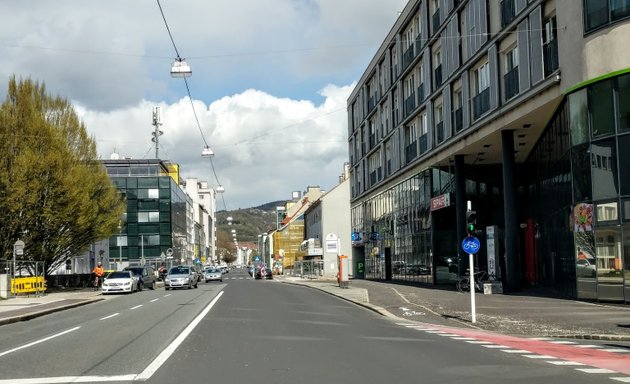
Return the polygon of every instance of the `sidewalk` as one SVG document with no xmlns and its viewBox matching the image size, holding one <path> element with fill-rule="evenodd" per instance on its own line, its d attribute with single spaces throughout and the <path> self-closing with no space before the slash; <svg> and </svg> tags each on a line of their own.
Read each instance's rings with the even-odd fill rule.
<svg viewBox="0 0 630 384">
<path fill-rule="evenodd" d="M 335 280 L 309 279 L 287 276 L 274 276 L 274 280 L 284 283 L 294 284 L 315 288 L 365 307 L 385 316 L 407 320 L 455 327 L 479 329 L 510 335 L 534 337 L 556 337 L 607 340 L 630 342 L 630 305 L 594 303 L 551 297 L 545 292 L 529 290 L 514 294 L 476 295 L 476 322 L 472 324 L 470 294 L 459 293 L 451 287 L 417 286 L 362 280 L 352 280 L 347 288 L 340 288 Z M 41 296 L 19 297 L 0 301 L 0 325 L 26 320 L 54 312 L 103 300 L 101 293 L 89 289 L 50 293 Z"/>
<path fill-rule="evenodd" d="M 55 312 L 88 304 L 94 302 L 104 300 L 100 291 L 95 291 L 92 289 L 85 289 L 83 290 L 72 290 L 36 295 L 14 297 L 7 299 L 0 299 L 0 325 L 23 321 Z"/>
<path fill-rule="evenodd" d="M 408 320 L 454 327 L 480 329 L 509 335 L 533 337 L 552 337 L 603 340 L 624 341 L 630 342 L 630 306 L 610 303 L 594 303 L 551 297 L 548 292 L 532 289 L 513 294 L 500 294 L 486 295 L 479 293 L 475 294 L 476 310 L 476 322 L 472 324 L 470 294 L 459 293 L 453 287 L 418 286 L 363 280 L 352 280 L 346 289 L 339 288 L 335 280 L 315 280 L 279 276 L 278 281 L 312 287 L 343 298 L 373 310 L 385 316 Z"/>
</svg>

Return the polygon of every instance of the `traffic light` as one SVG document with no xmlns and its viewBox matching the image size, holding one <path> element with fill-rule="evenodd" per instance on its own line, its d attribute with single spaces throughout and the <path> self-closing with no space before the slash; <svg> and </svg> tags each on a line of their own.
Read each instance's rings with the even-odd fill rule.
<svg viewBox="0 0 630 384">
<path fill-rule="evenodd" d="M 468 236 L 474 236 L 476 233 L 476 223 L 477 225 L 476 211 L 466 211 L 466 228 Z"/>
</svg>

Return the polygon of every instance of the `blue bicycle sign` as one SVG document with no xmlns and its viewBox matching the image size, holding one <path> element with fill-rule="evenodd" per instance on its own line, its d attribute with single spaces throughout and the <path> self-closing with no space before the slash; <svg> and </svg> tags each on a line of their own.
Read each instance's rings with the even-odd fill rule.
<svg viewBox="0 0 630 384">
<path fill-rule="evenodd" d="M 475 237 L 474 236 L 470 236 L 465 238 L 462 242 L 462 248 L 465 252 L 470 254 L 474 254 L 478 252 L 480 248 L 480 244 L 479 240 Z"/>
</svg>

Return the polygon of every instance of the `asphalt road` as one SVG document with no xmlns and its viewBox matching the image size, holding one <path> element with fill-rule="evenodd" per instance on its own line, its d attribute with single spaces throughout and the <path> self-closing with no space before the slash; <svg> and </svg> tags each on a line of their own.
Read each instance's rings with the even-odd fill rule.
<svg viewBox="0 0 630 384">
<path fill-rule="evenodd" d="M 23 322 L 3 326 L 0 338 L 0 384 L 94 382 L 201 383 L 358 383 L 505 383 L 612 383 L 611 378 L 623 375 L 578 371 L 579 364 L 554 364 L 544 354 L 518 353 L 517 345 L 536 342 L 514 338 L 499 338 L 490 345 L 483 341 L 475 342 L 475 335 L 457 335 L 383 317 L 362 307 L 310 288 L 251 279 L 245 272 L 236 270 L 229 273 L 222 283 L 200 284 L 198 289 L 172 291 L 148 290 L 130 295 L 108 297 L 105 301 Z"/>
</svg>

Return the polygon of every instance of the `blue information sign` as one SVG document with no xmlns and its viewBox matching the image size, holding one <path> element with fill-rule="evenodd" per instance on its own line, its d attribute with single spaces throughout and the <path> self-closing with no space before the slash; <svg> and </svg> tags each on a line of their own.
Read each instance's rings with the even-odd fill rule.
<svg viewBox="0 0 630 384">
<path fill-rule="evenodd" d="M 465 252 L 470 254 L 474 254 L 478 252 L 480 248 L 480 244 L 479 240 L 475 237 L 473 236 L 469 236 L 462 241 L 462 248 Z"/>
</svg>

